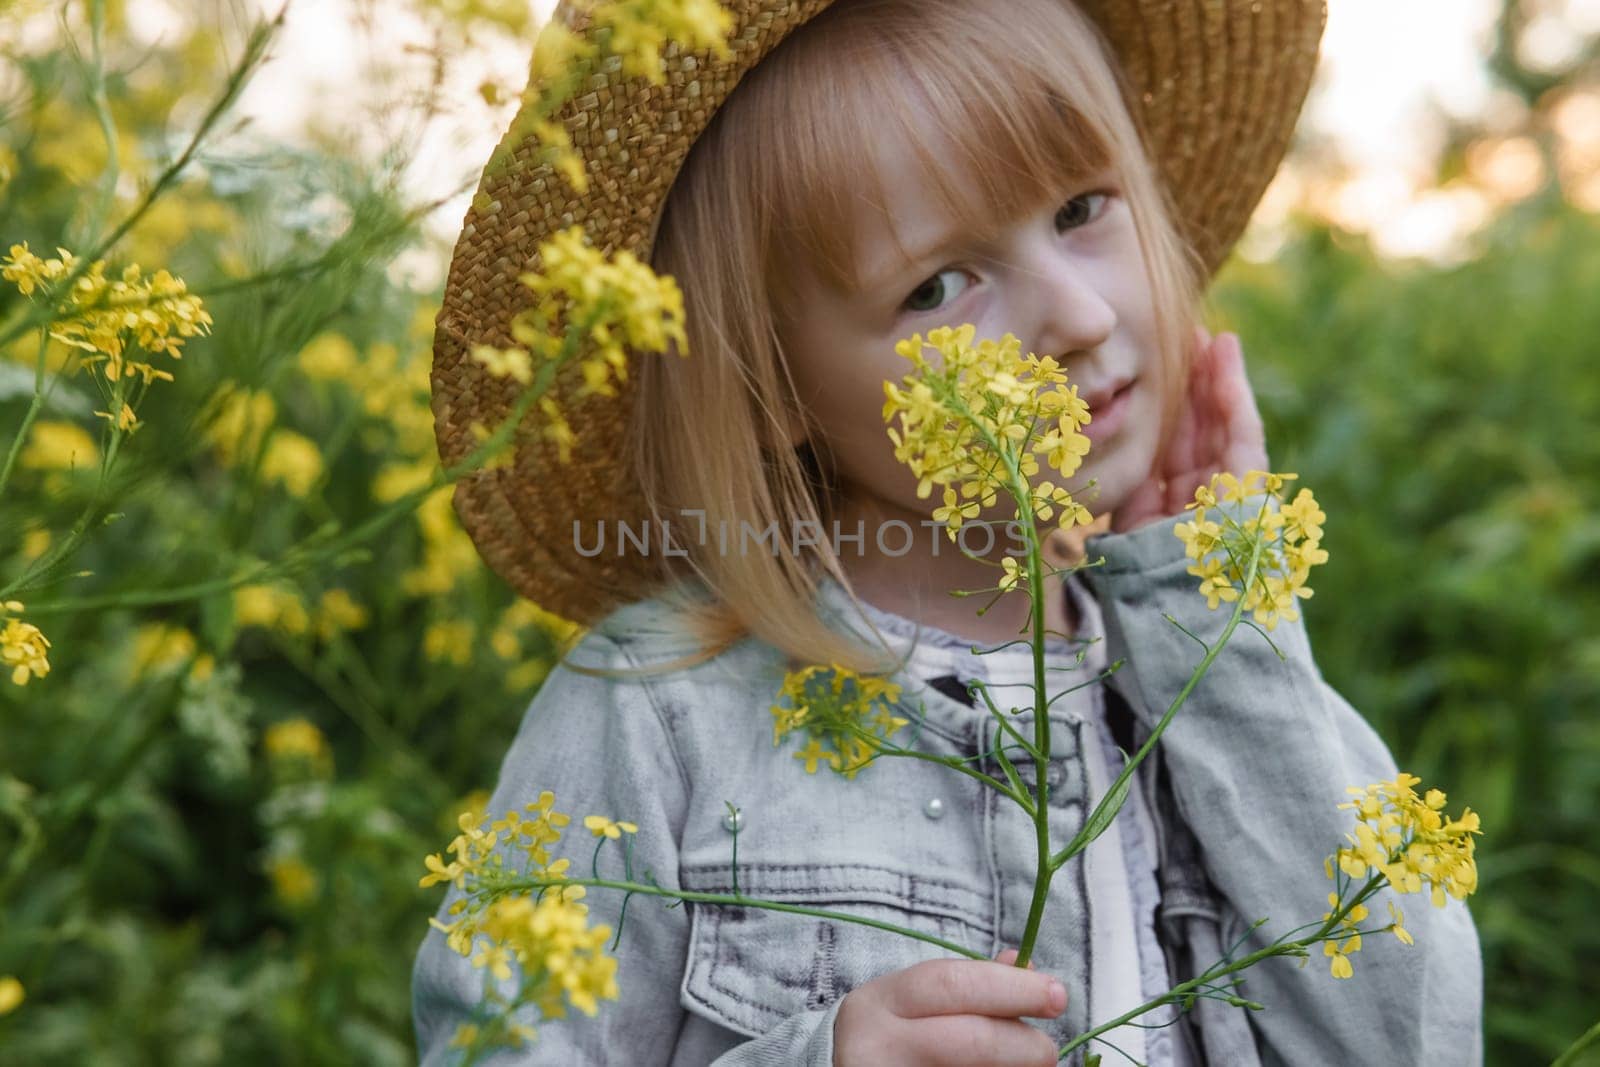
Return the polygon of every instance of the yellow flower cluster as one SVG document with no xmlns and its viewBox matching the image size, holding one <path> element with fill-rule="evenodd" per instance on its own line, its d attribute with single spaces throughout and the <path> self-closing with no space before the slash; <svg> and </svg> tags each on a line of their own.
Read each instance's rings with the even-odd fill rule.
<svg viewBox="0 0 1600 1067">
<path fill-rule="evenodd" d="M 0 1017 L 8 1014 L 16 1009 L 25 998 L 25 991 L 21 982 L 13 975 L 0 976 Z"/>
<path fill-rule="evenodd" d="M 258 583 L 238 587 L 233 594 L 234 617 L 237 626 L 271 629 L 290 637 L 313 636 L 324 641 L 331 640 L 340 633 L 363 628 L 369 623 L 369 612 L 344 589 L 332 589 L 323 593 L 313 611 L 308 611 L 297 592 L 286 586 Z"/>
<path fill-rule="evenodd" d="M 725 40 L 733 25 L 733 16 L 716 0 L 602 0 L 598 3 L 581 0 L 577 6 L 592 10 L 595 24 L 610 31 L 602 47 L 606 53 L 620 56 L 626 73 L 645 78 L 657 86 L 665 82 L 660 51 L 670 39 L 693 49 L 709 49 L 721 60 L 732 54 Z"/>
<path fill-rule="evenodd" d="M 294 431 L 274 425 L 277 415 L 276 403 L 270 393 L 245 389 L 228 382 L 219 391 L 214 401 L 215 413 L 204 432 L 204 437 L 224 465 L 233 466 L 250 462 L 260 453 L 260 476 L 265 482 L 280 484 L 295 497 L 305 497 L 322 477 L 324 464 L 320 449 L 313 440 Z"/>
<path fill-rule="evenodd" d="M 0 602 L 0 613 L 10 614 L 0 635 L 0 667 L 9 671 L 10 679 L 14 685 L 25 686 L 33 676 L 45 677 L 51 668 L 46 655 L 51 643 L 37 627 L 18 618 L 25 606 L 18 600 Z"/>
<path fill-rule="evenodd" d="M 456 858 L 446 863 L 440 853 L 426 857 L 422 888 L 448 881 L 466 894 L 448 910 L 458 918 L 447 924 L 431 918 L 430 924 L 444 933 L 450 948 L 503 981 L 511 978 L 513 961 L 521 969 L 522 985 L 517 1002 L 533 1002 L 543 1018 L 564 1018 L 568 1002 L 590 1016 L 596 1014 L 599 1000 L 617 998 L 616 961 L 601 951 L 612 930 L 606 925 L 589 926 L 583 886 L 548 887 L 537 899 L 529 893 L 498 890 L 499 876 L 505 872 L 504 853 L 495 849 L 498 843 L 525 854 L 528 875 L 563 879 L 571 861 L 551 858 L 547 848 L 558 841 L 571 816 L 553 810 L 555 795 L 545 790 L 537 800 L 483 827 L 483 819 L 474 811 L 463 812 L 458 821 L 461 832 L 445 850 Z M 599 816 L 588 816 L 584 823 L 598 836 L 614 837 L 637 828 Z M 533 1037 L 533 1031 L 525 1027 L 512 1038 Z"/>
<path fill-rule="evenodd" d="M 310 616 L 297 593 L 290 589 L 276 585 L 250 584 L 235 589 L 233 597 L 235 623 L 241 627 L 257 627 L 275 629 L 286 635 L 295 636 L 306 634 L 311 626 Z"/>
<path fill-rule="evenodd" d="M 83 470 L 94 467 L 100 460 L 100 452 L 94 438 L 78 424 L 56 420 L 38 419 L 32 426 L 26 446 L 18 457 L 22 468 L 45 471 Z"/>
<path fill-rule="evenodd" d="M 1324 954 L 1331 959 L 1331 972 L 1334 978 L 1349 978 L 1354 974 L 1348 956 L 1361 948 L 1361 935 L 1358 928 L 1360 922 L 1368 916 L 1368 910 L 1364 904 L 1354 904 L 1339 921 L 1344 933 L 1339 936 L 1349 935 L 1342 941 L 1335 939 L 1324 941 Z M 1329 897 L 1330 909 L 1336 909 L 1341 905 L 1338 892 L 1330 892 Z M 1335 913 L 1331 910 L 1322 915 L 1324 922 Z"/>
<path fill-rule="evenodd" d="M 1061 528 L 1090 523 L 1093 517 L 1064 487 L 1047 480 L 1032 484 L 1040 456 L 1064 478 L 1077 471 L 1091 444 L 1080 429 L 1090 421 L 1090 412 L 1053 357 L 1021 356 L 1019 339 L 1008 333 L 998 341 L 985 339 L 974 344 L 975 327 L 969 324 L 957 328 L 943 327 L 899 341 L 895 351 L 915 365 L 900 386 L 885 381 L 884 421 L 900 416 L 900 427 L 887 430 L 897 457 L 919 478 L 918 495 L 926 500 L 935 485 L 943 486 L 943 504 L 932 513 L 954 541 L 962 524 L 994 504 L 1000 491 L 1010 488 L 1012 466 L 1028 481 L 1033 514 L 1046 522 L 1058 513 Z M 936 365 L 929 361 L 923 349 L 931 348 L 941 357 Z M 1040 422 L 1050 425 L 1037 433 Z M 1007 576 L 1015 584 L 1014 569 Z"/>
<path fill-rule="evenodd" d="M 336 588 L 324 592 L 320 598 L 314 622 L 317 634 L 323 640 L 331 640 L 340 633 L 364 628 L 369 622 L 369 613 L 366 608 L 354 600 L 345 589 Z"/>
<path fill-rule="evenodd" d="M 546 789 L 537 800 L 524 806 L 523 810 L 533 817 L 527 818 L 517 810 L 508 811 L 504 818 L 491 823 L 487 833 L 480 828 L 485 818 L 476 811 L 465 811 L 458 817 L 460 832 L 445 849 L 457 858 L 446 865 L 439 854 L 426 857 L 424 863 L 430 873 L 422 878 L 419 884 L 423 889 L 446 880 L 465 891 L 468 876 L 478 877 L 487 869 L 497 872 L 503 869 L 504 859 L 494 848 L 504 834 L 506 842 L 525 852 L 533 873 L 543 876 L 562 876 L 571 862 L 564 859 L 551 862 L 546 846 L 559 842 L 562 828 L 570 823 L 570 816 L 553 810 L 554 794 Z M 576 899 L 584 896 L 582 886 L 563 890 Z M 457 911 L 468 910 L 468 902 L 460 902 Z"/>
<path fill-rule="evenodd" d="M 1296 598 L 1309 598 L 1314 591 L 1305 584 L 1312 566 L 1326 562 L 1329 554 L 1319 546 L 1325 517 L 1309 489 L 1301 488 L 1292 503 L 1283 503 L 1283 485 L 1298 475 L 1251 470 L 1242 481 L 1227 471 L 1213 477 L 1208 485 L 1197 488 L 1194 501 L 1184 507 L 1195 512 L 1191 521 L 1176 525 L 1174 533 L 1186 546 L 1188 557 L 1197 561 L 1188 568 L 1188 573 L 1202 579 L 1200 589 L 1210 609 L 1239 600 L 1244 570 L 1258 542 L 1263 546 L 1255 581 L 1245 595 L 1244 608 L 1253 612 L 1255 621 L 1272 631 L 1278 623 L 1299 620 Z M 1222 505 L 1243 505 L 1247 499 L 1260 493 L 1268 496 L 1261 513 L 1246 515 Z M 1213 508 L 1222 521 L 1210 518 Z"/>
<path fill-rule="evenodd" d="M 320 880 L 312 869 L 299 856 L 285 855 L 271 859 L 267 865 L 267 872 L 272 882 L 274 891 L 280 900 L 292 908 L 306 903 L 314 897 L 320 885 Z"/>
<path fill-rule="evenodd" d="M 1449 895 L 1461 900 L 1478 888 L 1474 835 L 1481 834 L 1479 816 L 1467 807 L 1459 819 L 1451 819 L 1442 813 L 1447 797 L 1441 790 L 1430 789 L 1420 798 L 1413 788 L 1421 779 L 1401 771 L 1394 781 L 1346 789 L 1356 799 L 1337 806 L 1357 812 L 1355 834 L 1345 835 L 1350 844 L 1341 848 L 1323 864 L 1328 878 L 1336 878 L 1335 867 L 1354 880 L 1382 874 L 1386 884 L 1398 894 L 1429 890 L 1432 905 L 1443 908 Z M 1354 932 L 1356 923 L 1367 916 L 1366 907 L 1357 905 L 1342 920 L 1351 936 L 1341 944 L 1325 943 L 1334 977 L 1349 978 L 1353 972 L 1347 956 L 1360 949 L 1360 935 Z M 1391 930 L 1402 943 L 1413 944 L 1412 935 L 1403 927 L 1403 913 L 1390 902 Z M 1337 907 L 1337 894 L 1331 894 L 1330 903 Z"/>
<path fill-rule="evenodd" d="M 393 343 L 376 341 L 360 351 L 344 334 L 330 330 L 316 336 L 301 349 L 295 361 L 301 373 L 316 383 L 342 384 L 359 401 L 365 414 L 383 423 L 362 427 L 362 440 L 369 449 L 396 457 L 379 467 L 370 484 L 374 501 L 386 504 L 427 486 L 440 472 L 430 404 L 429 370 L 431 359 L 426 349 L 433 335 L 437 304 L 418 305 L 407 333 L 409 356 Z M 465 577 L 481 572 L 482 564 L 470 540 L 455 517 L 451 503 L 453 486 L 446 484 L 425 496 L 414 514 L 423 541 L 421 561 L 400 575 L 401 587 L 408 596 L 425 598 L 446 595 Z"/>
<path fill-rule="evenodd" d="M 794 757 L 804 763 L 807 774 L 814 774 L 819 763 L 824 763 L 849 780 L 873 759 L 882 741 L 887 739 L 910 720 L 892 714 L 892 704 L 900 698 L 901 686 L 883 679 L 865 676 L 834 663 L 826 668 L 817 664 L 785 675 L 778 702 L 770 708 L 774 717 L 774 748 L 791 732 L 804 729 L 810 740 Z"/>
<path fill-rule="evenodd" d="M 589 13 L 595 33 L 579 35 L 554 18 L 544 25 L 534 45 L 525 102 L 509 145 L 531 136 L 542 147 L 545 159 L 580 194 L 588 192 L 588 178 L 566 127 L 550 118 L 596 63 L 608 56 L 618 57 L 625 72 L 659 85 L 666 82 L 660 53 L 669 40 L 691 49 L 708 49 L 722 60 L 732 55 L 725 39 L 733 25 L 732 15 L 714 0 L 574 0 L 573 6 Z M 501 96 L 498 88 L 488 83 L 480 90 L 491 105 Z M 489 202 L 481 200 L 474 203 L 483 211 Z"/>
<path fill-rule="evenodd" d="M 28 296 L 43 288 L 64 316 L 51 327 L 49 336 L 62 343 L 92 353 L 83 360 L 89 366 L 104 364 L 102 373 L 108 383 L 138 375 L 147 386 L 157 379 L 172 381 L 172 375 L 128 354 L 130 343 L 150 354 L 166 354 L 178 360 L 185 339 L 208 332 L 213 321 L 198 296 L 188 293 L 186 284 L 163 269 L 146 278 L 137 264 L 129 264 L 115 280 L 106 278 L 104 261 L 94 261 L 65 294 L 54 294 L 52 283 L 63 279 L 77 267 L 77 258 L 66 249 L 58 249 L 58 258 L 44 259 L 31 252 L 25 243 L 11 246 L 7 259 L 0 260 L 0 275 Z M 121 413 L 96 412 L 128 430 L 138 425 L 130 406 L 124 404 Z"/>
<path fill-rule="evenodd" d="M 265 482 L 280 484 L 292 495 L 299 498 L 305 498 L 320 480 L 323 473 L 323 458 L 318 445 L 310 437 L 279 427 L 272 435 L 261 461 L 260 474 Z"/>
<path fill-rule="evenodd" d="M 140 626 L 134 636 L 129 674 L 131 680 L 137 681 L 146 677 L 163 673 L 173 668 L 194 661 L 190 671 L 194 675 L 207 675 L 214 667 L 214 660 L 208 655 L 200 653 L 194 634 L 184 627 L 158 622 L 148 622 Z"/>
<path fill-rule="evenodd" d="M 332 771 L 332 754 L 325 736 L 315 724 L 301 716 L 275 723 L 265 731 L 263 742 L 268 758 L 276 764 L 305 766 L 324 776 Z"/>
<path fill-rule="evenodd" d="M 212 399 L 215 409 L 202 435 L 223 464 L 232 465 L 252 460 L 259 450 L 264 436 L 276 418 L 276 402 L 266 390 L 250 391 L 230 382 L 224 384 Z"/>
<path fill-rule="evenodd" d="M 520 278 L 538 300 L 512 322 L 512 335 L 525 349 L 502 350 L 487 346 L 476 346 L 471 355 L 494 377 L 509 377 L 524 384 L 532 380 L 532 361 L 548 362 L 561 358 L 568 329 L 582 329 L 578 365 L 583 380 L 575 395 L 617 397 L 615 383 L 626 382 L 628 351 L 663 353 L 674 343 L 681 356 L 687 353 L 682 295 L 671 276 L 659 276 L 626 250 L 611 258 L 588 246 L 582 227 L 574 225 L 540 245 L 541 270 L 524 274 Z M 562 463 L 568 461 L 576 438 L 557 404 L 547 393 L 538 402 L 547 422 L 542 435 L 557 446 Z"/>
<path fill-rule="evenodd" d="M 483 567 L 470 538 L 460 526 L 452 509 L 451 498 L 453 487 L 446 484 L 429 494 L 417 508 L 415 516 L 423 541 L 422 558 L 417 565 L 401 575 L 401 587 L 407 594 L 416 597 L 442 596 L 452 590 L 464 577 L 478 572 Z"/>
</svg>

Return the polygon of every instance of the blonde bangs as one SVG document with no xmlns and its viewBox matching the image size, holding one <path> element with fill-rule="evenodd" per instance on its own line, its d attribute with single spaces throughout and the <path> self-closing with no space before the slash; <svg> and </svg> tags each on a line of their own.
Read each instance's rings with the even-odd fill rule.
<svg viewBox="0 0 1600 1067">
<path fill-rule="evenodd" d="M 749 110 L 771 120 L 748 125 L 759 170 L 750 176 L 771 210 L 788 221 L 774 234 L 768 279 L 780 304 L 793 297 L 788 275 L 798 261 L 840 292 L 860 289 L 853 238 L 863 209 L 886 217 L 895 200 L 876 151 L 890 144 L 910 146 L 950 220 L 986 239 L 1029 210 L 1079 191 L 1071 187 L 1110 167 L 1118 157 L 1117 113 L 1122 109 L 1095 26 L 1059 0 L 975 4 L 967 0 L 842 0 L 787 39 L 739 88 Z M 795 86 L 825 87 L 797 93 Z"/>
</svg>

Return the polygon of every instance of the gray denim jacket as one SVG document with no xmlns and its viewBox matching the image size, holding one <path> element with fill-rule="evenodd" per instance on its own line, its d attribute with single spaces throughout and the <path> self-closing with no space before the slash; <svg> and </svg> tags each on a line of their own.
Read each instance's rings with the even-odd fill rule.
<svg viewBox="0 0 1600 1067">
<path fill-rule="evenodd" d="M 537 694 L 503 763 L 489 812 L 520 807 L 548 788 L 574 820 L 563 854 L 587 870 L 582 815 L 600 814 L 637 823 L 633 862 L 664 886 L 716 892 L 734 890 L 725 800 L 744 810 L 738 837 L 738 890 L 747 895 L 849 912 L 932 933 L 990 955 L 1021 940 L 1034 864 L 1031 823 L 1012 805 L 965 777 L 922 761 L 882 759 L 849 782 L 829 773 L 806 775 L 787 749 L 774 750 L 770 710 L 786 667 L 778 651 L 752 638 L 706 664 L 640 681 L 605 680 L 557 667 Z M 1270 919 L 1239 951 L 1322 915 L 1331 886 L 1322 864 L 1351 828 L 1343 790 L 1395 777 L 1396 765 L 1374 730 L 1318 674 L 1302 623 L 1280 624 L 1271 637 L 1288 658 L 1281 662 L 1257 633 L 1241 628 L 1169 727 L 1139 780 L 1158 830 L 1161 939 L 1175 983 L 1218 959 L 1256 919 Z M 833 1021 L 844 994 L 866 981 L 945 953 L 922 942 L 862 926 L 756 909 L 678 906 L 635 897 L 618 951 L 620 1000 L 602 1003 L 599 1016 L 537 1022 L 537 1042 L 488 1063 L 833 1067 Z M 1416 895 L 1399 899 L 1416 944 L 1367 936 L 1350 980 L 1332 979 L 1325 958 L 1269 960 L 1244 972 L 1242 994 L 1266 1007 L 1257 1013 L 1202 998 L 1177 1027 L 1196 1064 L 1481 1064 L 1482 973 L 1478 939 L 1467 906 L 1453 899 L 1441 910 Z M 1202 651 L 1163 615 L 1210 639 L 1224 622 L 1199 596 L 1172 518 L 1088 541 L 1088 558 L 1106 563 L 1080 572 L 1100 606 L 1108 659 L 1129 661 L 1107 684 L 1109 702 L 1130 712 L 1141 742 L 1185 683 Z M 1067 1012 L 1037 1025 L 1060 1042 L 1088 1027 L 1087 897 L 1080 856 L 1055 876 L 1034 960 L 1069 988 Z M 412 1010 L 423 1064 L 449 1063 L 448 1040 L 479 999 L 483 976 L 430 929 L 417 953 Z M 572 660 L 621 669 L 675 658 L 685 650 L 655 598 L 623 607 L 585 636 Z M 1086 817 L 1085 719 L 1066 701 L 1052 706 L 1052 840 L 1066 842 Z M 921 678 L 905 678 L 907 706 L 926 708 L 919 743 L 924 750 L 968 756 L 994 749 L 994 722 Z M 958 678 L 986 677 L 968 643 L 923 629 Z M 620 894 L 591 891 L 592 921 L 617 925 Z M 620 871 L 619 854 L 607 849 L 601 873 Z M 942 797 L 944 817 L 928 818 L 926 800 Z M 459 895 L 450 889 L 438 917 Z"/>
</svg>

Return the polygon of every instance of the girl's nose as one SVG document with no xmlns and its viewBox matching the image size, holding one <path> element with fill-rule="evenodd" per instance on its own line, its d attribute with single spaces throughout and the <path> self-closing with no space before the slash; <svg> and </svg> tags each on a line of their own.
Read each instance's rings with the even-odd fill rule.
<svg viewBox="0 0 1600 1067">
<path fill-rule="evenodd" d="M 1034 353 L 1060 358 L 1075 352 L 1091 351 L 1104 343 L 1117 326 L 1117 314 L 1091 269 L 1080 260 L 1057 255 L 1042 258 L 1030 277 L 1032 302 L 1035 309 Z"/>
</svg>

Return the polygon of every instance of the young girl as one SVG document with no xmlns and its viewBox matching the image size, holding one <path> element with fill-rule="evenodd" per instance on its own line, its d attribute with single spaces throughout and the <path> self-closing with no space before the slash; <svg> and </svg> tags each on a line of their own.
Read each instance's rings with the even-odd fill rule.
<svg viewBox="0 0 1600 1067">
<path fill-rule="evenodd" d="M 599 247 L 634 250 L 683 286 L 690 356 L 635 360 L 621 399 L 562 397 L 577 442 L 569 464 L 530 436 L 512 465 L 461 483 L 456 508 L 488 561 L 535 602 L 594 626 L 542 687 L 504 761 L 489 812 L 517 809 L 553 789 L 559 810 L 633 821 L 633 866 L 669 888 L 743 894 L 882 918 L 998 957 L 981 963 L 869 927 L 765 910 L 632 901 L 618 951 L 621 997 L 597 1015 L 539 1022 L 537 1042 L 502 1062 L 706 1065 L 1050 1064 L 1066 1039 L 1323 913 L 1330 886 L 1322 865 L 1349 829 L 1344 788 L 1395 778 L 1395 762 L 1368 724 L 1320 678 L 1300 622 L 1277 627 L 1277 648 L 1242 628 L 1159 741 L 1113 827 L 1056 874 L 1029 970 L 1006 965 L 1028 916 L 1036 858 L 1033 821 L 970 779 L 926 762 L 881 758 L 849 781 L 774 743 L 771 710 L 785 671 L 813 662 L 892 672 L 924 751 L 971 758 L 995 749 L 997 724 L 968 686 L 987 681 L 999 703 L 1031 704 L 1029 648 L 973 653 L 1029 633 L 1027 593 L 1011 591 L 982 616 L 950 590 L 994 587 L 1005 539 L 948 541 L 884 430 L 883 383 L 907 373 L 896 340 L 962 322 L 1059 360 L 1092 409 L 1092 448 L 1075 483 L 1102 522 L 1084 554 L 1105 564 L 1056 581 L 1049 603 L 1051 703 L 1050 832 L 1058 847 L 1080 829 L 1127 753 L 1143 742 L 1200 658 L 1189 631 L 1216 633 L 1173 525 L 1213 472 L 1269 468 L 1237 340 L 1197 329 L 1202 291 L 1273 174 L 1309 83 L 1324 15 L 1320 0 L 1088 3 L 1032 0 L 739 0 L 727 57 L 668 50 L 660 86 L 605 68 L 561 114 L 590 179 L 581 197 L 520 148 L 497 156 L 467 222 L 440 318 L 433 380 L 442 453 L 452 463 L 476 444 L 470 425 L 503 419 L 514 393 L 467 358 L 474 344 L 509 344 L 508 321 L 528 297 L 515 283 L 540 241 L 576 220 Z M 1246 970 L 1240 991 L 1259 1012 L 1204 998 L 1110 1031 L 1091 1051 L 1146 1064 L 1480 1063 L 1481 960 L 1468 910 L 1455 903 L 1406 913 L 1415 945 L 1369 937 L 1351 982 L 1280 957 Z M 482 974 L 430 930 L 414 970 L 414 1014 L 423 1062 L 438 1063 L 481 994 Z M 619 893 L 588 894 L 593 922 L 618 923 Z"/>
</svg>

